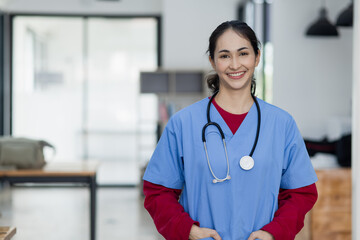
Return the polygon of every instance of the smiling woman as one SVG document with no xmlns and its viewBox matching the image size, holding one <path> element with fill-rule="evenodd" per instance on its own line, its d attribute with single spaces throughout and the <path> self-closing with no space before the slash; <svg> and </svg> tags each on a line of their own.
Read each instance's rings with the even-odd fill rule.
<svg viewBox="0 0 360 240">
<path fill-rule="evenodd" d="M 209 55 L 209 59 L 214 69 L 216 70 L 216 53 L 224 53 L 219 57 L 225 58 L 229 58 L 230 49 L 220 49 L 224 47 L 224 44 L 234 48 L 238 51 L 235 52 L 240 56 L 233 60 L 240 60 L 241 56 L 255 55 L 256 66 L 254 68 L 258 65 L 260 58 L 260 48 L 259 50 L 260 43 L 252 29 L 248 27 L 246 23 L 239 23 L 237 27 L 232 26 L 231 22 L 224 22 L 214 31 L 210 37 L 209 42 L 209 46 L 208 51 Z M 219 90 L 219 76 L 217 72 L 216 74 L 210 75 L 207 79 L 208 85 L 210 89 L 214 92 Z M 251 93 L 255 94 L 256 87 L 256 83 L 252 72 L 251 87 Z M 230 41 L 236 42 L 233 46 Z M 227 32 L 226 36 L 221 36 L 226 32 Z M 237 45 L 242 47 L 236 49 L 236 47 Z M 219 45 L 216 44 L 223 40 Z M 237 43 L 238 39 L 242 42 Z M 223 46 L 220 46 L 222 42 Z M 214 49 L 217 47 L 219 49 Z M 234 39 L 231 37 L 235 37 Z"/>
<path fill-rule="evenodd" d="M 258 64 L 260 59 L 260 51 L 253 48 L 249 40 L 239 33 L 232 29 L 227 29 L 217 40 L 217 42 L 213 57 L 209 56 L 209 59 L 218 77 L 219 85 L 219 94 L 216 100 L 220 104 L 219 100 L 221 94 L 227 95 L 231 92 L 235 91 L 239 95 L 246 97 L 250 100 L 253 99 L 248 98 L 251 93 L 250 89 L 252 81 L 255 87 L 254 72 L 255 68 Z M 246 107 L 247 108 L 241 109 L 239 113 L 235 108 L 232 112 L 239 114 L 246 112 L 250 109 L 252 102 L 251 100 Z M 231 109 L 224 109 L 231 111 Z"/>
<path fill-rule="evenodd" d="M 253 75 L 260 58 L 259 42 L 252 29 L 245 23 L 237 21 L 228 21 L 218 26 L 209 38 L 209 60 L 216 73 L 207 79 L 209 88 L 214 92 L 212 98 L 206 98 L 176 113 L 169 121 L 155 150 L 144 175 L 145 207 L 153 218 L 159 232 L 167 239 L 201 239 L 230 240 L 235 239 L 286 240 L 293 239 L 302 228 L 305 215 L 312 207 L 317 198 L 315 183 L 317 178 L 306 150 L 305 145 L 294 120 L 288 113 L 255 97 L 255 81 Z"/>
</svg>

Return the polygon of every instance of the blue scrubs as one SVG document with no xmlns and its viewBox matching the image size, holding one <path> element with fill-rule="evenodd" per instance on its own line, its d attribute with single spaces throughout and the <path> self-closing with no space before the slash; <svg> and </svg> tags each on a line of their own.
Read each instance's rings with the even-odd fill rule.
<svg viewBox="0 0 360 240">
<path fill-rule="evenodd" d="M 144 180 L 170 188 L 177 189 L 183 189 L 180 203 L 193 220 L 200 222 L 200 226 L 214 229 L 219 233 L 223 240 L 246 240 L 252 232 L 260 229 L 265 225 L 271 222 L 278 207 L 278 200 L 279 188 L 288 189 L 298 188 L 313 184 L 317 179 L 302 138 L 294 120 L 287 112 L 258 99 L 261 111 L 261 120 L 260 133 L 257 146 L 253 155 L 255 163 L 253 169 L 247 171 L 242 169 L 239 165 L 240 158 L 250 153 L 255 139 L 257 127 L 257 111 L 254 103 L 243 122 L 235 134 L 233 134 L 215 107 L 211 105 L 210 112 L 211 120 L 219 124 L 224 131 L 229 160 L 231 180 L 214 184 L 212 175 L 209 169 L 201 136 L 203 126 L 207 123 L 206 110 L 209 99 L 206 98 L 176 113 L 169 121 L 154 152 L 144 175 Z M 220 134 L 214 126 L 209 126 L 206 131 L 206 140 L 211 166 L 217 178 L 226 178 L 227 166 L 225 154 Z"/>
</svg>

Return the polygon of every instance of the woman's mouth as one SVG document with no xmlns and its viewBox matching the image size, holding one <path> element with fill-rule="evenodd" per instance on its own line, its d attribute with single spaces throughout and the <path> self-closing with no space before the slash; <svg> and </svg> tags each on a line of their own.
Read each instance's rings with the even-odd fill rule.
<svg viewBox="0 0 360 240">
<path fill-rule="evenodd" d="M 245 71 L 241 71 L 243 72 L 238 72 L 230 73 L 226 74 L 232 79 L 239 79 L 243 77 L 245 73 Z"/>
</svg>

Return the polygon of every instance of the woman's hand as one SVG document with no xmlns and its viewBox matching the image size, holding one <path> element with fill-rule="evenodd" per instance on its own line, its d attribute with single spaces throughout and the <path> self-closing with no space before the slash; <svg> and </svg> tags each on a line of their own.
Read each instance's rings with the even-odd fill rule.
<svg viewBox="0 0 360 240">
<path fill-rule="evenodd" d="M 261 230 L 257 230 L 259 231 L 252 232 L 248 239 L 249 240 L 253 240 L 257 239 L 264 240 L 275 240 L 273 236 L 268 232 Z"/>
<path fill-rule="evenodd" d="M 215 240 L 222 240 L 219 234 L 213 229 L 205 228 L 201 228 L 196 225 L 192 225 L 190 232 L 189 239 L 191 240 L 207 238 L 211 237 Z"/>
</svg>

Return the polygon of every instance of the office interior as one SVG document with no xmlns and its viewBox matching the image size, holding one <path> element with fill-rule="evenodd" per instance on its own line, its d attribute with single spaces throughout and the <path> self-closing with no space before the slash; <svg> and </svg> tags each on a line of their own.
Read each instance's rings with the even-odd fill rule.
<svg viewBox="0 0 360 240">
<path fill-rule="evenodd" d="M 212 69 L 206 53 L 208 39 L 213 29 L 225 20 L 244 19 L 255 31 L 261 42 L 262 58 L 256 73 L 258 97 L 288 111 L 295 119 L 304 139 L 315 142 L 336 142 L 344 136 L 351 135 L 351 166 L 341 166 L 335 153 L 318 152 L 310 157 L 314 167 L 329 182 L 320 182 L 324 195 L 319 188 L 319 196 L 325 199 L 306 219 L 303 231 L 298 234 L 296 240 L 325 239 L 360 239 L 360 231 L 355 227 L 360 225 L 360 168 L 359 163 L 360 123 L 360 47 L 355 43 L 360 42 L 360 25 L 358 1 L 312 0 L 200 0 L 194 1 L 144 0 L 0 0 L 0 91 L 0 133 L 4 136 L 24 137 L 45 140 L 54 145 L 56 150 L 44 148 L 47 163 L 97 162 L 96 179 L 96 240 L 123 239 L 139 240 L 164 239 L 157 232 L 151 218 L 143 207 L 142 184 L 141 177 L 164 126 L 173 113 L 209 95 L 204 78 Z M 82 184 L 27 183 L 11 185 L 3 182 L 0 186 L 0 226 L 16 226 L 16 233 L 12 239 L 90 239 L 89 220 L 89 189 Z M 306 31 L 319 17 L 321 8 L 326 7 L 328 20 L 335 25 L 338 15 L 354 3 L 354 21 L 351 27 L 336 26 L 339 36 L 307 36 Z M 331 192 L 329 198 L 325 198 L 325 193 Z M 341 192 L 332 193 L 335 188 Z"/>
</svg>

